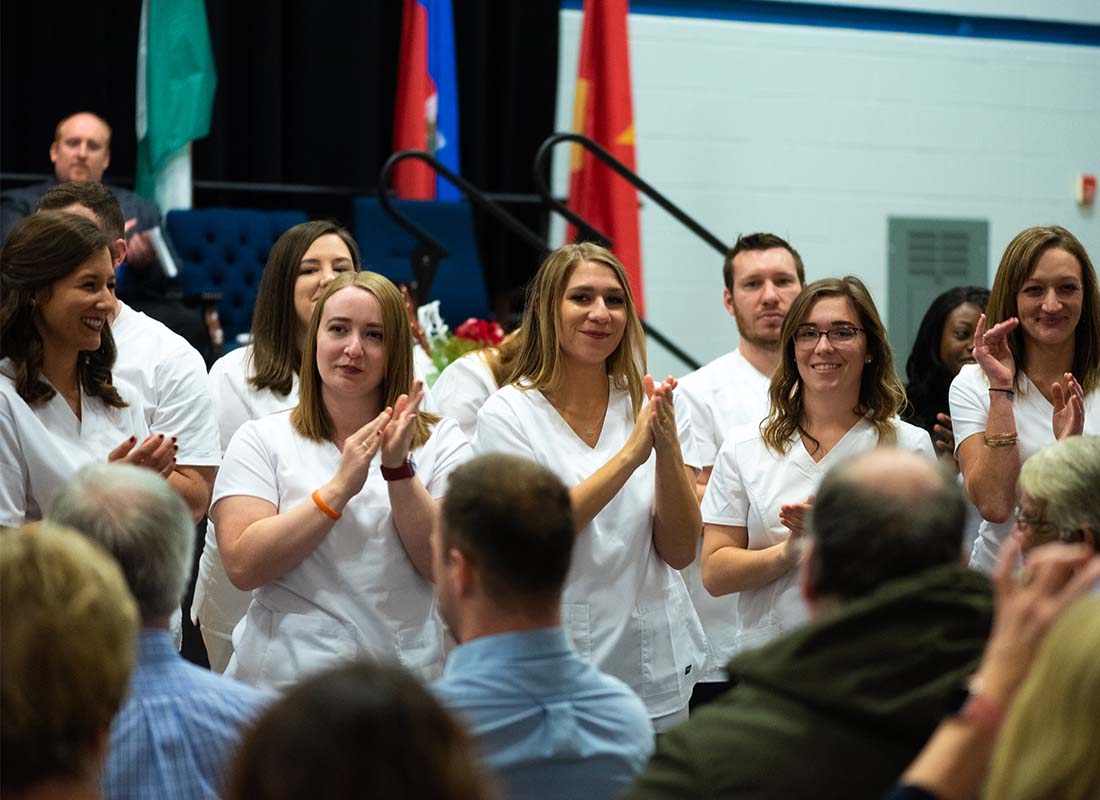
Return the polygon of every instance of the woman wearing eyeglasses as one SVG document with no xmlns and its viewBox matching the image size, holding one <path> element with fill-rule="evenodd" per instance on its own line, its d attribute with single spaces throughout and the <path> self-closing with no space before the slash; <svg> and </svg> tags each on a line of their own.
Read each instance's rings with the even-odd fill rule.
<svg viewBox="0 0 1100 800">
<path fill-rule="evenodd" d="M 977 364 L 963 367 L 951 387 L 949 395 L 958 460 L 969 497 L 984 518 L 971 554 L 971 567 L 992 573 L 1001 544 L 1011 531 L 1021 465 L 1044 445 L 1082 432 L 1100 434 L 1100 299 L 1096 274 L 1082 243 L 1063 227 L 1051 226 L 1026 228 L 1009 243 L 998 267 L 986 312 L 975 329 L 973 355 Z"/>
<path fill-rule="evenodd" d="M 704 528 L 702 575 L 704 585 L 713 596 L 739 593 L 739 649 L 756 646 L 805 621 L 807 613 L 797 588 L 797 566 L 801 558 L 805 518 L 818 484 L 832 464 L 883 444 L 935 456 L 928 432 L 900 420 L 897 415 L 905 404 L 904 390 L 895 376 L 890 347 L 873 301 L 861 280 L 851 277 L 820 280 L 808 285 L 792 304 L 781 331 L 781 358 L 769 389 L 771 412 L 763 424 L 735 428 L 720 449 L 702 505 Z"/>
</svg>

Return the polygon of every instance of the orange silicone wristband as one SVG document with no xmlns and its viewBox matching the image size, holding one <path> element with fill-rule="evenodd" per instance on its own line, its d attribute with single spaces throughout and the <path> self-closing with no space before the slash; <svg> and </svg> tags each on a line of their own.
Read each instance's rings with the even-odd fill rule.
<svg viewBox="0 0 1100 800">
<path fill-rule="evenodd" d="M 312 498 L 317 507 L 327 516 L 334 520 L 341 520 L 342 514 L 334 510 L 326 504 L 319 494 L 319 490 L 314 490 L 312 494 Z"/>
</svg>

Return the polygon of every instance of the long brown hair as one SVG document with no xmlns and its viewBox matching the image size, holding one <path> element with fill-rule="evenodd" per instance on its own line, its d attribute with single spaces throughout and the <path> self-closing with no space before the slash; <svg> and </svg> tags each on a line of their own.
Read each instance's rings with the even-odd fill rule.
<svg viewBox="0 0 1100 800">
<path fill-rule="evenodd" d="M 1083 246 L 1075 236 L 1063 227 L 1054 225 L 1027 228 L 1016 235 L 1006 248 L 994 279 L 989 302 L 986 308 L 987 328 L 1018 315 L 1017 294 L 1034 271 L 1039 258 L 1048 250 L 1055 248 L 1066 250 L 1078 260 L 1081 269 L 1083 300 L 1081 316 L 1076 328 L 1072 372 L 1087 395 L 1100 386 L 1100 297 L 1095 270 Z M 1018 326 L 1006 338 L 1017 367 L 1014 388 L 1019 389 L 1018 376 L 1027 368 L 1023 326 Z"/>
<path fill-rule="evenodd" d="M 287 396 L 293 388 L 293 377 L 300 370 L 301 358 L 297 342 L 298 319 L 294 304 L 294 290 L 302 259 L 312 244 L 323 235 L 337 235 L 348 247 L 355 271 L 361 270 L 361 259 L 358 246 L 349 232 L 334 221 L 316 220 L 296 225 L 280 236 L 271 249 L 258 289 L 251 329 L 251 359 L 249 384 L 256 389 L 268 389 L 277 394 Z"/>
<path fill-rule="evenodd" d="M 761 426 L 762 438 L 768 448 L 779 454 L 786 453 L 795 433 L 800 433 L 813 443 L 815 451 L 819 443 L 803 429 L 804 400 L 802 383 L 795 356 L 795 332 L 805 321 L 816 302 L 823 297 L 846 297 L 860 319 L 860 327 L 864 329 L 870 361 L 863 366 L 858 402 L 853 412 L 867 417 L 877 431 L 879 443 L 890 444 L 896 440 L 896 430 L 891 422 L 905 405 L 905 392 L 894 371 L 892 355 L 885 331 L 871 295 L 861 280 L 853 276 L 841 278 L 828 278 L 816 281 L 805 287 L 792 303 L 781 330 L 780 345 L 782 356 L 770 383 L 769 395 L 771 410 Z"/>
<path fill-rule="evenodd" d="M 71 274 L 90 258 L 104 250 L 110 260 L 110 239 L 92 221 L 75 214 L 59 211 L 44 211 L 23 219 L 12 229 L 0 254 L 0 356 L 11 359 L 15 368 L 15 387 L 20 397 L 32 407 L 47 402 L 57 393 L 41 376 L 44 354 L 44 344 L 35 318 L 39 315 L 38 301 L 44 292 L 47 297 L 55 283 Z M 115 408 L 127 406 L 113 385 L 111 372 L 116 356 L 116 348 L 109 325 L 103 325 L 98 350 L 81 352 L 76 362 L 77 379 L 83 393 Z"/>
<path fill-rule="evenodd" d="M 386 362 L 382 388 L 383 406 L 393 407 L 400 395 L 409 393 L 413 382 L 413 342 L 402 294 L 390 280 L 377 273 L 365 271 L 341 274 L 324 291 L 314 307 L 302 357 L 299 385 L 299 403 L 291 412 L 291 422 L 297 432 L 304 437 L 317 442 L 331 439 L 335 433 L 333 423 L 323 403 L 322 382 L 317 366 L 316 353 L 319 327 L 325 304 L 336 292 L 349 287 L 356 287 L 373 295 L 382 307 L 383 339 L 386 346 Z M 422 411 L 418 412 L 412 448 L 421 447 L 430 437 L 432 427 L 440 418 Z"/>
<path fill-rule="evenodd" d="M 643 377 L 646 370 L 646 357 L 644 335 L 623 265 L 609 250 L 591 243 L 584 242 L 562 246 L 550 253 L 542 263 L 528 290 L 528 300 L 523 317 L 520 348 L 510 369 L 501 385 L 516 384 L 521 388 L 542 390 L 557 388 L 561 379 L 560 336 L 561 305 L 572 271 L 583 262 L 592 262 L 610 268 L 615 274 L 624 293 L 627 319 L 622 340 L 606 362 L 609 379 L 617 389 L 629 392 L 635 416 L 640 412 L 644 399 Z"/>
</svg>

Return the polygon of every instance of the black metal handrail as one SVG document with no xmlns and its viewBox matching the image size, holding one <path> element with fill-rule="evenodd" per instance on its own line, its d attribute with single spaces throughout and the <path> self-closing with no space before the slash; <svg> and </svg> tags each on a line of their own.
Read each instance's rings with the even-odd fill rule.
<svg viewBox="0 0 1100 800">
<path fill-rule="evenodd" d="M 427 298 L 440 259 L 447 257 L 448 251 L 440 242 L 416 222 L 400 212 L 393 206 L 390 194 L 392 173 L 398 163 L 407 159 L 420 160 L 457 187 L 472 204 L 491 215 L 506 228 L 538 251 L 540 260 L 549 251 L 546 242 L 471 183 L 445 166 L 427 152 L 416 150 L 402 150 L 390 156 L 384 164 L 379 176 L 378 193 L 379 204 L 392 219 L 418 241 L 419 245 L 412 257 L 412 267 L 420 297 Z"/>
<path fill-rule="evenodd" d="M 566 132 L 553 134 L 540 145 L 535 157 L 533 171 L 535 185 L 545 204 L 584 233 L 585 238 L 612 249 L 614 244 L 611 238 L 553 196 L 545 176 L 549 174 L 548 161 L 550 153 L 554 147 L 563 142 L 572 142 L 585 148 L 617 174 L 659 205 L 703 240 L 724 256 L 728 251 L 728 246 L 591 138 L 577 133 Z M 651 336 L 674 355 L 693 369 L 698 369 L 701 364 L 643 319 L 642 324 L 647 335 Z"/>
</svg>

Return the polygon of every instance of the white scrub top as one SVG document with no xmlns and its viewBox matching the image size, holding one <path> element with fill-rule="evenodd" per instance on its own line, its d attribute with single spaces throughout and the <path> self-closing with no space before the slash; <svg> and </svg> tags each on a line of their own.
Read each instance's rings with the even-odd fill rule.
<svg viewBox="0 0 1100 800">
<path fill-rule="evenodd" d="M 108 454 L 131 436 L 136 436 L 139 443 L 149 434 L 139 392 L 121 380 L 113 379 L 114 386 L 128 406 L 118 410 L 82 393 L 80 420 L 59 393 L 43 404 L 31 408 L 17 393 L 14 380 L 15 368 L 8 358 L 0 362 L 0 525 L 13 527 L 41 519 L 57 491 L 82 468 L 90 464 L 106 462 Z"/>
<path fill-rule="evenodd" d="M 680 379 L 677 393 L 690 406 L 692 430 L 702 467 L 712 467 L 716 456 L 730 430 L 741 426 L 760 423 L 768 413 L 770 380 L 747 361 L 738 349 L 716 359 Z M 682 571 L 690 595 L 707 635 L 711 662 L 700 681 L 715 682 L 727 680 L 725 666 L 736 653 L 733 647 L 737 634 L 737 594 L 713 597 L 703 586 L 701 574 L 702 537 L 695 561 Z"/>
<path fill-rule="evenodd" d="M 247 382 L 252 373 L 252 349 L 250 345 L 230 351 L 212 365 L 208 381 L 222 452 L 226 449 L 237 430 L 246 422 L 294 408 L 298 403 L 298 375 L 294 374 L 291 392 L 284 396 L 267 389 L 257 389 Z M 252 593 L 239 590 L 230 581 L 224 570 L 217 547 L 216 533 L 212 521 L 208 519 L 191 611 L 191 620 L 201 627 L 211 659 L 211 669 L 221 673 L 227 665 L 229 657 L 229 642 L 234 629 L 246 613 Z"/>
<path fill-rule="evenodd" d="M 238 428 L 246 422 L 295 407 L 298 403 L 298 375 L 294 373 L 291 391 L 286 395 L 280 395 L 268 389 L 257 389 L 247 382 L 253 373 L 252 356 L 253 347 L 249 345 L 228 352 L 212 365 L 208 378 L 209 388 L 217 421 L 223 453 Z"/>
<path fill-rule="evenodd" d="M 254 591 L 246 616 L 233 632 L 234 653 L 225 674 L 262 688 L 280 689 L 334 663 L 367 656 L 397 661 L 427 681 L 440 675 L 444 656 L 442 624 L 437 614 L 433 584 L 419 575 L 406 553 L 393 520 L 387 488 L 376 457 L 362 491 L 347 504 L 340 519 L 313 552 L 292 571 Z M 227 496 L 246 495 L 268 500 L 282 511 L 311 500 L 311 493 L 336 473 L 342 453 L 330 442 L 314 442 L 298 435 L 291 425 L 288 411 L 243 424 L 228 448 L 215 485 L 214 505 Z M 443 497 L 450 472 L 470 456 L 470 446 L 454 421 L 440 420 L 427 443 L 413 453 L 417 475 L 433 498 Z"/>
<path fill-rule="evenodd" d="M 963 367 L 952 383 L 949 393 L 950 408 L 957 453 L 959 445 L 972 435 L 984 433 L 989 411 L 989 385 L 979 365 L 973 364 Z M 1055 442 L 1052 423 L 1053 406 L 1021 370 L 1019 376 L 1019 388 L 1012 399 L 1021 463 L 1042 448 Z M 983 519 L 971 553 L 970 566 L 988 575 L 994 572 L 1001 544 L 1013 528 L 1012 518 L 1004 523 L 993 523 Z M 1085 398 L 1084 434 L 1100 434 L 1100 391 L 1094 391 Z"/>
<path fill-rule="evenodd" d="M 134 310 L 120 302 L 120 313 L 110 327 L 118 350 L 113 373 L 137 389 L 142 397 L 148 429 L 155 433 L 178 437 L 177 464 L 183 466 L 216 466 L 220 463 L 221 453 L 213 406 L 208 386 L 205 362 L 197 351 L 184 339 L 162 323 Z"/>
<path fill-rule="evenodd" d="M 593 521 L 578 533 L 562 600 L 563 625 L 578 653 L 604 671 L 628 683 L 643 700 L 652 719 L 683 710 L 706 661 L 705 637 L 680 574 L 659 557 L 652 541 L 655 488 L 655 455 L 651 455 Z M 634 418 L 629 393 L 612 388 L 600 439 L 592 448 L 578 437 L 540 391 L 506 386 L 488 398 L 479 415 L 474 444 L 475 453 L 504 452 L 530 458 L 554 472 L 570 488 L 595 473 L 625 445 L 633 428 Z"/>
<path fill-rule="evenodd" d="M 748 528 L 748 549 L 757 550 L 781 543 L 788 537 L 789 531 L 779 520 L 781 505 L 802 502 L 815 493 L 823 477 L 833 465 L 849 457 L 874 449 L 878 444 L 877 430 L 866 418 L 858 421 L 818 463 L 813 460 L 797 435 L 793 436 L 786 454 L 777 454 L 765 446 L 757 424 L 753 423 L 731 431 L 719 453 L 702 504 L 703 523 Z M 780 634 L 805 622 L 807 611 L 798 589 L 798 569 L 793 569 L 767 586 L 737 593 L 739 626 L 737 633 L 719 640 L 722 650 L 736 652 L 761 645 Z M 935 455 L 928 432 L 894 418 L 898 449 L 923 453 L 934 461 Z"/>
<path fill-rule="evenodd" d="M 753 423 L 759 424 L 768 414 L 770 378 L 759 371 L 746 360 L 738 349 L 716 359 L 680 379 L 677 391 L 690 405 L 692 424 L 702 468 L 712 466 L 728 432 L 734 428 Z"/>
<path fill-rule="evenodd" d="M 467 437 L 472 439 L 475 431 L 478 411 L 487 399 L 498 387 L 485 357 L 485 351 L 476 351 L 465 355 L 448 365 L 439 375 L 432 387 L 432 394 L 436 413 L 456 420 Z"/>
</svg>

